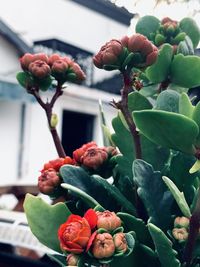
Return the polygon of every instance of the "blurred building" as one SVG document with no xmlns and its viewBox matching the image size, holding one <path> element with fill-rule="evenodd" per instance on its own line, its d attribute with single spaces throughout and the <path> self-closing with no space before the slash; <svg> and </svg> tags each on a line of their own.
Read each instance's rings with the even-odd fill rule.
<svg viewBox="0 0 200 267">
<path fill-rule="evenodd" d="M 0 156 L 1 167 L 0 185 L 19 182 L 36 184 L 39 171 L 45 162 L 58 157 L 49 133 L 44 112 L 30 95 L 26 94 L 25 90 L 18 85 L 15 78 L 16 73 L 20 71 L 18 58 L 26 52 L 44 52 L 48 54 L 57 53 L 71 56 L 80 64 L 87 74 L 87 79 L 83 85 L 69 84 L 64 94 L 57 103 L 54 110 L 60 119 L 58 127 L 58 131 L 68 155 L 76 148 L 93 139 L 102 145 L 102 136 L 99 115 L 98 100 L 101 99 L 104 105 L 104 109 L 110 125 L 111 118 L 117 112 L 108 104 L 113 98 L 117 100 L 120 88 L 120 80 L 118 76 L 110 72 L 95 69 L 92 63 L 92 57 L 105 42 L 113 38 L 120 38 L 125 35 L 133 15 L 122 8 L 118 8 L 106 0 L 37 0 L 33 1 L 21 0 L 16 1 L 6 0 L 1 3 L 0 14 L 0 56 L 1 60 L 0 69 Z"/>
</svg>

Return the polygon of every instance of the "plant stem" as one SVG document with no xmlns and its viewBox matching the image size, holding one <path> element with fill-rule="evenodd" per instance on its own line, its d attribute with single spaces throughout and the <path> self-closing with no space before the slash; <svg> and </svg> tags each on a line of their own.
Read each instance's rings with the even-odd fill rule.
<svg viewBox="0 0 200 267">
<path fill-rule="evenodd" d="M 34 96 L 39 104 L 45 111 L 48 123 L 49 129 L 53 139 L 58 155 L 58 156 L 63 158 L 67 156 L 66 155 L 60 139 L 58 134 L 56 128 L 51 125 L 51 120 L 53 107 L 55 103 L 59 96 L 61 96 L 63 93 L 61 85 L 58 84 L 56 88 L 56 90 L 50 102 L 47 101 L 46 103 L 42 100 L 39 94 L 39 90 L 36 88 L 32 88 L 27 91 Z"/>
<path fill-rule="evenodd" d="M 188 240 L 185 248 L 184 255 L 184 259 L 186 262 L 186 267 L 189 267 L 192 259 L 192 256 L 196 240 L 199 232 L 200 224 L 200 189 L 198 189 L 198 193 L 196 205 L 194 210 L 190 219 L 190 226 Z"/>
<path fill-rule="evenodd" d="M 114 103 L 117 108 L 120 109 L 127 123 L 130 130 L 132 136 L 135 149 L 135 158 L 137 159 L 141 159 L 142 157 L 141 145 L 139 133 L 136 129 L 136 126 L 133 120 L 132 115 L 128 108 L 128 95 L 131 90 L 132 90 L 131 84 L 130 71 L 128 71 L 128 70 L 123 73 L 124 82 L 124 86 L 121 91 L 122 100 L 117 103 Z"/>
</svg>

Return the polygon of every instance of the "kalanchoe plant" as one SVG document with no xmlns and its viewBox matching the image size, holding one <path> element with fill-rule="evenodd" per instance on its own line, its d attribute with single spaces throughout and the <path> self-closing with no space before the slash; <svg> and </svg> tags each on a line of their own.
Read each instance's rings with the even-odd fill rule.
<svg viewBox="0 0 200 267">
<path fill-rule="evenodd" d="M 95 66 L 109 71 L 118 70 L 121 74 L 124 84 L 121 90 L 121 101 L 112 100 L 111 105 L 118 110 L 118 115 L 112 120 L 113 132 L 109 131 L 102 111 L 105 146 L 100 147 L 92 141 L 75 150 L 72 158 L 66 156 L 56 130 L 57 117 L 53 115 L 52 110 L 55 101 L 63 92 L 63 83 L 75 79 L 81 80 L 85 77 L 79 66 L 69 59 L 54 55 L 48 57 L 44 54 L 34 55 L 27 54 L 20 60 L 23 71 L 17 75 L 18 81 L 26 88 L 27 92 L 33 94 L 46 113 L 50 128 L 58 154 L 58 158 L 50 161 L 43 166 L 38 182 L 40 191 L 53 197 L 64 195 L 65 201 L 52 205 L 46 204 L 41 198 L 27 195 L 24 206 L 30 228 L 39 241 L 59 254 L 49 256 L 62 266 L 100 266 L 172 267 L 198 267 L 200 263 L 200 244 L 199 240 L 200 220 L 200 183 L 200 107 L 198 96 L 195 102 L 190 97 L 192 88 L 200 85 L 200 58 L 193 53 L 200 39 L 200 32 L 195 22 L 189 18 L 185 18 L 178 22 L 167 17 L 160 21 L 152 16 L 145 16 L 139 20 L 136 26 L 136 34 L 107 42 L 93 58 Z M 48 89 L 53 84 L 57 88 L 51 101 L 45 103 L 40 96 L 40 91 Z"/>
</svg>

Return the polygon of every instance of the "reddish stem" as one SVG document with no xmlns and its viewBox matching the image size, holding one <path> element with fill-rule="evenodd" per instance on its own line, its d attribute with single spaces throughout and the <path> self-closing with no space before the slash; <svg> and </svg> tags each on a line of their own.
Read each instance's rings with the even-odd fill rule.
<svg viewBox="0 0 200 267">
<path fill-rule="evenodd" d="M 128 71 L 123 73 L 124 81 L 124 86 L 121 91 L 121 94 L 122 98 L 120 102 L 116 103 L 115 104 L 116 107 L 121 110 L 122 113 L 127 123 L 130 130 L 132 136 L 135 149 L 135 158 L 137 159 L 141 159 L 142 157 L 141 145 L 139 133 L 136 129 L 136 126 L 133 120 L 132 115 L 128 108 L 128 95 L 129 93 L 132 89 L 132 85 L 130 77 L 130 72 Z"/>
<path fill-rule="evenodd" d="M 27 91 L 35 97 L 37 101 L 40 105 L 45 111 L 47 118 L 49 128 L 55 145 L 58 155 L 58 156 L 63 158 L 67 156 L 66 155 L 60 139 L 56 129 L 55 127 L 52 127 L 51 122 L 52 113 L 53 107 L 55 103 L 59 96 L 61 96 L 63 93 L 62 88 L 60 84 L 58 84 L 55 92 L 50 102 L 47 101 L 46 103 L 42 100 L 39 94 L 39 90 L 36 88 L 31 88 Z"/>
</svg>

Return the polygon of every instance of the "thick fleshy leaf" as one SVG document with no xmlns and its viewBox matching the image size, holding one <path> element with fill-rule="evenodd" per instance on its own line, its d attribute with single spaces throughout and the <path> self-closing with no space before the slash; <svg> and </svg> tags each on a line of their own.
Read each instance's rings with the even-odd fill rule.
<svg viewBox="0 0 200 267">
<path fill-rule="evenodd" d="M 185 56 L 182 54 L 177 54 L 179 55 L 175 55 L 171 65 L 171 72 L 170 70 L 171 77 L 171 81 L 176 84 L 183 87 L 190 88 L 195 87 L 200 85 L 200 58 L 197 56 L 192 55 L 190 56 Z"/>
<path fill-rule="evenodd" d="M 45 91 L 47 91 L 51 85 L 52 84 L 52 80 L 53 80 L 51 76 L 47 76 L 47 77 L 41 80 L 37 80 L 37 83 L 40 89 L 40 90 Z"/>
<path fill-rule="evenodd" d="M 190 174 L 192 174 L 200 170 L 200 160 L 197 159 L 196 161 L 189 171 Z"/>
<path fill-rule="evenodd" d="M 124 209 L 132 214 L 135 214 L 135 208 L 132 203 L 127 200 L 125 196 L 121 194 L 119 190 L 113 185 L 109 184 L 106 180 L 99 176 L 95 175 L 91 176 L 86 173 L 82 168 L 69 165 L 66 165 L 60 168 L 60 174 L 66 184 L 62 186 L 68 188 L 70 184 L 71 185 L 78 190 L 81 190 L 101 204 L 105 209 L 114 210 L 120 207 L 121 205 Z"/>
<path fill-rule="evenodd" d="M 170 112 L 153 110 L 147 110 L 143 111 L 137 111 L 133 113 L 134 119 L 136 124 L 138 128 L 141 132 L 143 134 L 153 142 L 162 146 L 165 147 L 184 152 L 184 153 L 193 154 L 195 153 L 195 149 L 194 145 L 199 132 L 199 128 L 196 123 L 192 120 L 180 114 Z"/>
<path fill-rule="evenodd" d="M 193 43 L 194 47 L 195 48 L 196 48 L 199 42 L 200 38 L 200 32 L 199 28 L 197 24 L 192 18 L 186 17 L 187 18 L 183 18 L 179 23 L 179 25 L 182 30 L 183 31 L 189 36 Z"/>
<path fill-rule="evenodd" d="M 181 265 L 179 261 L 176 257 L 177 253 L 172 247 L 172 243 L 167 237 L 162 230 L 153 224 L 151 223 L 148 224 L 149 231 L 151 235 L 155 245 L 156 251 L 160 261 L 162 267 L 180 267 Z"/>
<path fill-rule="evenodd" d="M 195 107 L 192 114 L 192 118 L 197 124 L 200 130 L 200 101 Z M 196 143 L 197 147 L 199 147 L 200 145 L 200 132 L 197 138 Z"/>
<path fill-rule="evenodd" d="M 170 178 L 176 185 L 180 191 L 184 192 L 186 198 L 189 204 L 190 203 L 194 200 L 193 199 L 194 195 L 192 194 L 193 190 L 194 182 L 195 182 L 196 174 L 190 174 L 189 171 L 190 169 L 193 165 L 195 161 L 195 158 L 196 157 L 179 152 L 175 154 L 171 160 L 170 166 L 170 170 L 168 175 Z"/>
<path fill-rule="evenodd" d="M 182 212 L 184 216 L 188 217 L 192 216 L 191 215 L 190 209 L 185 199 L 184 193 L 179 191 L 179 189 L 177 187 L 168 177 L 164 176 L 162 178 L 165 183 L 169 189 L 175 199 L 177 203 L 177 204 Z"/>
<path fill-rule="evenodd" d="M 153 83 L 160 83 L 166 80 L 167 80 L 168 75 L 170 70 L 170 65 L 172 61 L 173 54 L 173 50 L 172 46 L 168 44 L 164 44 L 160 50 L 159 51 L 157 59 L 155 63 L 147 68 L 146 71 L 146 75 L 149 80 Z"/>
<path fill-rule="evenodd" d="M 151 109 L 152 107 L 152 105 L 146 97 L 139 93 L 140 92 L 135 91 L 135 92 L 130 93 L 128 97 L 128 107 L 130 111 L 130 112 L 138 110 Z"/>
<path fill-rule="evenodd" d="M 56 262 L 59 266 L 64 267 L 66 266 L 66 256 L 64 256 L 57 254 L 51 255 L 53 254 L 48 254 L 48 256 L 51 260 Z"/>
<path fill-rule="evenodd" d="M 195 107 L 192 104 L 187 94 L 186 93 L 182 93 L 179 99 L 179 113 L 186 116 L 190 118 L 192 118 L 193 112 Z"/>
<path fill-rule="evenodd" d="M 159 85 L 158 84 L 155 84 L 151 85 L 145 86 L 140 90 L 140 94 L 144 95 L 145 97 L 149 97 L 153 96 L 158 93 L 159 89 Z"/>
<path fill-rule="evenodd" d="M 138 159 L 133 162 L 133 178 L 138 187 L 137 191 L 139 196 L 142 200 L 147 211 L 149 216 L 149 221 L 164 229 L 168 228 L 171 217 L 170 209 L 172 201 L 171 194 L 166 190 L 166 186 L 162 180 L 162 176 L 160 172 L 154 170 L 152 166 L 146 162 Z"/>
<path fill-rule="evenodd" d="M 118 117 L 117 117 L 112 120 L 112 124 L 115 132 L 116 133 L 112 134 L 112 139 L 115 144 L 119 149 L 125 159 L 123 160 L 119 159 L 118 163 L 119 168 L 125 171 L 124 174 L 128 175 L 130 179 L 133 175 L 129 176 L 129 171 L 132 167 L 132 163 L 135 158 L 135 149 L 133 143 L 133 139 L 130 133 L 122 122 L 120 117 L 118 114 Z M 165 148 L 162 148 L 160 145 L 158 146 L 153 143 L 148 139 L 142 135 L 140 135 L 142 151 L 142 155 L 143 159 L 147 161 L 154 166 L 155 169 L 157 169 L 161 170 L 163 167 L 166 161 L 169 156 L 169 150 Z M 145 100 L 144 103 L 144 109 L 147 109 L 151 106 Z M 137 105 L 136 103 L 135 107 L 140 108 L 143 106 L 141 104 Z M 129 109 L 130 109 L 132 105 L 133 108 L 133 102 L 129 105 Z M 126 166 L 125 167 L 124 162 L 126 162 Z M 119 166 L 121 164 L 124 166 Z M 135 94 L 134 97 L 136 96 Z"/>
<path fill-rule="evenodd" d="M 24 208 L 27 218 L 30 229 L 40 242 L 50 248 L 60 253 L 61 251 L 58 238 L 57 233 L 59 226 L 65 222 L 71 213 L 67 207 L 64 203 L 59 203 L 54 205 L 50 205 L 45 202 L 40 198 L 34 196 L 30 194 L 27 194 L 24 203 Z"/>
<path fill-rule="evenodd" d="M 22 87 L 27 88 L 28 85 L 32 85 L 33 83 L 33 79 L 31 75 L 27 72 L 18 72 L 16 76 L 16 78 L 19 83 Z"/>
<path fill-rule="evenodd" d="M 172 112 L 178 113 L 179 109 L 179 100 L 180 94 L 175 91 L 171 90 L 168 90 L 161 92 L 158 97 L 156 103 L 155 109 L 158 110 L 162 110 Z"/>
<path fill-rule="evenodd" d="M 125 232 L 134 231 L 136 234 L 137 239 L 139 242 L 151 247 L 152 247 L 152 240 L 151 238 L 148 230 L 147 227 L 142 219 L 136 217 L 126 213 L 119 212 L 118 211 L 117 216 L 120 217 L 123 222 Z"/>
<path fill-rule="evenodd" d="M 135 31 L 138 33 L 145 35 L 149 40 L 151 36 L 150 34 L 153 33 L 155 33 L 159 27 L 160 26 L 160 22 L 156 17 L 147 15 L 139 19 L 136 25 Z"/>
</svg>

